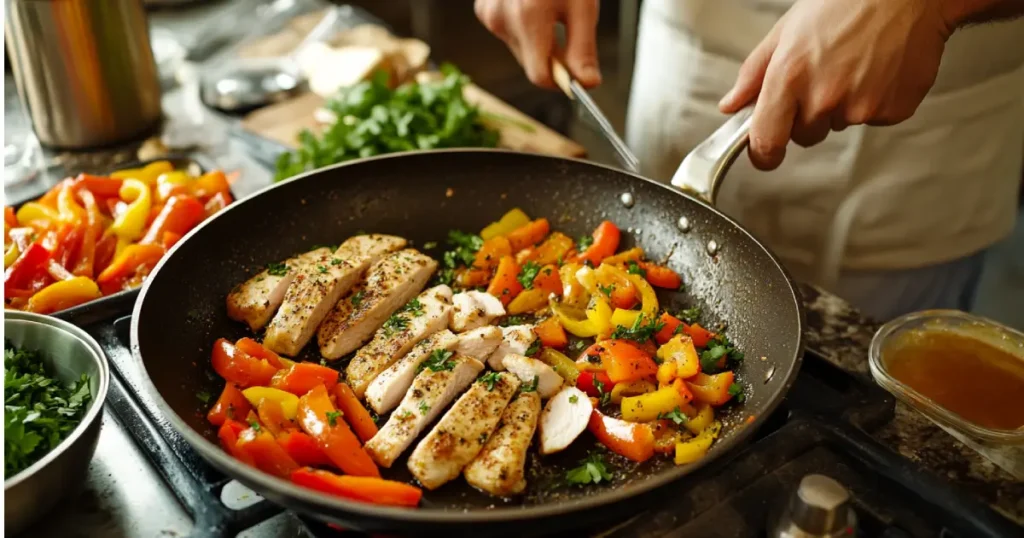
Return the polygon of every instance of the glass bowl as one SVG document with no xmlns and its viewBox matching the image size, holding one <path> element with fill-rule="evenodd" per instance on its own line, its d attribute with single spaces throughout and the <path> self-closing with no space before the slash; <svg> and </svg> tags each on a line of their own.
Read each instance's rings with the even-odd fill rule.
<svg viewBox="0 0 1024 538">
<path fill-rule="evenodd" d="M 924 414 L 939 425 L 948 427 L 976 440 L 1002 445 L 1024 445 L 1024 427 L 1013 429 L 995 429 L 977 424 L 944 407 L 893 376 L 886 361 L 885 355 L 887 350 L 907 334 L 920 331 L 949 331 L 979 340 L 1018 358 L 1024 366 L 1024 334 L 988 319 L 955 310 L 929 310 L 907 314 L 897 318 L 883 325 L 873 337 L 869 352 L 869 365 L 872 374 L 877 383 L 903 402 Z"/>
</svg>

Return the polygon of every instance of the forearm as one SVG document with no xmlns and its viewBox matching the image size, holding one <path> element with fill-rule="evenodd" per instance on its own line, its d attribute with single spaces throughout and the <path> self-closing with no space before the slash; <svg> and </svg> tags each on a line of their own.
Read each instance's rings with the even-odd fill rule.
<svg viewBox="0 0 1024 538">
<path fill-rule="evenodd" d="M 960 27 L 965 25 L 981 23 L 1024 16 L 1024 0 L 944 0 L 944 16 L 952 28 Z"/>
</svg>

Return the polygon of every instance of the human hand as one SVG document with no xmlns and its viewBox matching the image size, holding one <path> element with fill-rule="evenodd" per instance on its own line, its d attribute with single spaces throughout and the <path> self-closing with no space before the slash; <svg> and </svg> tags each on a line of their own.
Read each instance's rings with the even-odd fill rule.
<svg viewBox="0 0 1024 538">
<path fill-rule="evenodd" d="M 935 81 L 944 45 L 954 27 L 943 14 L 942 3 L 929 0 L 798 0 L 743 63 L 736 84 L 718 105 L 723 113 L 734 113 L 756 99 L 750 134 L 750 158 L 755 167 L 765 170 L 777 168 L 785 157 L 786 145 L 790 139 L 804 147 L 822 142 L 831 130 L 839 131 L 850 125 L 892 125 L 908 119 L 915 111 Z"/>
<path fill-rule="evenodd" d="M 476 0 L 474 6 L 476 15 L 488 30 L 504 41 L 523 67 L 530 81 L 539 86 L 554 89 L 555 85 L 551 71 L 551 59 L 556 52 L 555 35 L 555 23 L 562 22 L 566 26 L 567 40 L 563 61 L 571 73 L 585 87 L 592 87 L 601 83 L 596 46 L 596 28 L 599 10 L 599 0 Z"/>
</svg>

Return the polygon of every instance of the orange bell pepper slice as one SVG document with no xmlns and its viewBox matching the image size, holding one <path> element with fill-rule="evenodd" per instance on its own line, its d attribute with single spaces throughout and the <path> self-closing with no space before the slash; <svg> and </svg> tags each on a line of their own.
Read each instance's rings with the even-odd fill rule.
<svg viewBox="0 0 1024 538">
<path fill-rule="evenodd" d="M 718 374 L 710 375 L 700 373 L 684 383 L 691 393 L 696 401 L 706 403 L 712 406 L 721 406 L 728 402 L 733 396 L 729 391 L 729 387 L 735 382 L 735 374 L 731 371 L 725 371 Z"/>
<path fill-rule="evenodd" d="M 664 344 L 670 340 L 679 331 L 683 331 L 679 327 L 683 325 L 682 321 L 666 312 L 663 312 L 657 321 L 664 326 L 654 335 L 655 341 L 659 344 Z"/>
<path fill-rule="evenodd" d="M 506 307 L 524 288 L 517 278 L 521 269 L 510 254 L 501 258 L 497 268 L 497 272 L 487 288 L 487 292 L 497 297 Z"/>
<path fill-rule="evenodd" d="M 229 420 L 237 420 L 241 419 L 247 415 L 251 409 L 251 405 L 239 389 L 232 382 L 227 382 L 222 392 L 213 406 L 209 411 L 207 415 L 207 420 L 212 424 L 219 427 Z"/>
<path fill-rule="evenodd" d="M 69 279 L 54 282 L 31 296 L 26 306 L 26 311 L 47 314 L 70 308 L 99 298 L 103 295 L 94 281 L 86 277 L 73 277 Z M 55 269 L 64 270 L 51 259 L 50 264 L 56 265 Z"/>
<path fill-rule="evenodd" d="M 579 262 L 587 262 L 594 267 L 600 265 L 601 261 L 606 258 L 613 255 L 618 248 L 621 237 L 621 233 L 618 227 L 610 221 L 605 220 L 595 230 L 592 236 L 594 241 L 584 252 L 579 255 Z"/>
<path fill-rule="evenodd" d="M 700 348 L 706 347 L 710 341 L 715 337 L 715 333 L 707 330 L 696 323 L 692 325 L 684 325 L 682 330 L 692 338 L 694 345 Z"/>
<path fill-rule="evenodd" d="M 377 426 L 370 414 L 356 396 L 352 389 L 346 383 L 337 383 L 334 389 L 335 398 L 338 406 L 347 421 L 361 441 L 365 443 L 377 434 L 378 430 Z"/>
<path fill-rule="evenodd" d="M 158 244 L 133 244 L 126 247 L 99 275 L 96 280 L 100 285 L 126 279 L 144 269 L 152 269 L 165 253 L 164 248 Z"/>
<path fill-rule="evenodd" d="M 255 466 L 255 462 L 250 454 L 238 448 L 238 440 L 241 433 L 247 429 L 247 426 L 242 422 L 235 420 L 227 419 L 220 427 L 218 431 L 218 438 L 223 449 L 237 459 L 251 466 Z"/>
<path fill-rule="evenodd" d="M 265 359 L 258 359 L 242 351 L 225 339 L 221 338 L 214 343 L 212 355 L 212 365 L 214 369 L 222 378 L 243 388 L 254 386 L 264 386 L 268 384 L 278 370 Z"/>
<path fill-rule="evenodd" d="M 512 231 L 505 236 L 509 242 L 513 253 L 535 245 L 541 242 L 548 234 L 550 230 L 550 224 L 546 218 L 539 218 Z"/>
<path fill-rule="evenodd" d="M 458 283 L 465 287 L 474 287 L 487 286 L 491 279 L 492 274 L 502 258 L 513 253 L 508 239 L 503 236 L 497 236 L 484 241 L 481 247 L 476 253 L 472 267 L 458 275 Z"/>
<path fill-rule="evenodd" d="M 277 442 L 273 436 L 262 428 L 258 429 L 251 427 L 238 434 L 237 449 L 251 458 L 256 468 L 282 478 L 288 478 L 299 466 Z"/>
<path fill-rule="evenodd" d="M 206 202 L 204 206 L 205 214 L 207 218 L 215 214 L 232 203 L 233 199 L 230 193 L 225 193 L 221 192 L 216 194 L 208 200 Z"/>
<path fill-rule="evenodd" d="M 680 334 L 673 337 L 659 348 L 657 352 L 657 357 L 661 360 L 663 364 L 671 363 L 676 366 L 675 376 L 682 379 L 687 379 L 701 372 L 700 360 L 692 340 L 688 335 Z"/>
<path fill-rule="evenodd" d="M 277 438 L 277 442 L 282 446 L 292 459 L 296 461 L 300 466 L 322 466 L 331 465 L 331 461 L 327 457 L 318 447 L 315 440 L 307 434 L 298 430 L 290 430 L 283 433 Z"/>
<path fill-rule="evenodd" d="M 71 183 L 74 190 L 86 190 L 96 196 L 104 198 L 118 197 L 123 183 L 123 178 L 116 178 L 80 173 Z"/>
<path fill-rule="evenodd" d="M 350 475 L 361 476 L 380 477 L 379 469 L 370 457 L 363 449 L 358 439 L 333 405 L 326 389 L 323 385 L 319 385 L 299 399 L 297 419 L 300 427 L 317 441 L 317 445 L 338 468 Z"/>
<path fill-rule="evenodd" d="M 177 195 L 169 198 L 167 202 L 153 221 L 140 243 L 143 244 L 160 243 L 164 233 L 170 231 L 183 236 L 206 217 L 205 206 L 192 196 L 182 195 Z"/>
<path fill-rule="evenodd" d="M 201 175 L 192 182 L 192 194 L 199 199 L 206 199 L 221 193 L 226 194 L 230 197 L 230 184 L 225 173 L 221 170 L 214 170 Z"/>
<path fill-rule="evenodd" d="M 646 254 L 642 247 L 635 247 L 605 258 L 601 263 L 613 265 L 622 265 L 631 261 L 636 262 L 640 262 Z"/>
<path fill-rule="evenodd" d="M 535 249 L 523 249 L 532 251 L 528 258 L 520 263 L 527 261 L 533 261 L 541 265 L 556 264 L 561 260 L 564 261 L 567 255 L 574 245 L 572 238 L 558 231 L 552 233 Z"/>
<path fill-rule="evenodd" d="M 651 458 L 655 451 L 655 438 L 651 426 L 645 423 L 634 423 L 604 415 L 599 410 L 594 409 L 591 415 L 588 428 L 595 437 L 611 451 L 637 462 L 643 462 Z"/>
<path fill-rule="evenodd" d="M 594 344 L 586 350 L 577 362 L 577 364 L 585 367 L 603 369 L 613 383 L 621 383 L 656 377 L 658 366 L 648 353 L 629 341 L 620 339 L 604 341 Z M 596 354 L 600 361 L 595 365 L 593 358 Z"/>
<path fill-rule="evenodd" d="M 324 385 L 327 391 L 333 391 L 339 380 L 339 371 L 325 366 L 309 362 L 298 362 L 280 370 L 270 382 L 270 386 L 296 395 L 301 396 L 320 385 Z"/>
<path fill-rule="evenodd" d="M 260 421 L 268 431 L 276 437 L 287 431 L 298 428 L 291 420 L 289 420 L 286 416 L 280 401 L 272 398 L 263 398 L 257 407 L 257 415 Z"/>
<path fill-rule="evenodd" d="M 258 359 L 264 359 L 273 366 L 278 369 L 284 368 L 285 366 L 279 355 L 272 351 L 253 339 L 248 337 L 244 337 L 236 341 L 235 345 L 238 349 L 251 356 Z"/>
<path fill-rule="evenodd" d="M 534 331 L 540 340 L 543 346 L 552 348 L 561 349 L 565 348 L 568 344 L 568 340 L 566 332 L 556 317 L 551 317 L 534 326 Z"/>
<path fill-rule="evenodd" d="M 682 284 L 682 279 L 676 272 L 667 267 L 648 262 L 640 262 L 639 265 L 646 274 L 645 278 L 651 285 L 667 289 L 678 290 Z"/>
<path fill-rule="evenodd" d="M 339 475 L 326 471 L 308 468 L 300 468 L 292 473 L 291 479 L 295 484 L 325 493 L 348 499 L 369 503 L 392 506 L 413 507 L 418 505 L 422 497 L 422 490 L 414 486 L 400 482 L 383 479 L 357 476 Z"/>
</svg>

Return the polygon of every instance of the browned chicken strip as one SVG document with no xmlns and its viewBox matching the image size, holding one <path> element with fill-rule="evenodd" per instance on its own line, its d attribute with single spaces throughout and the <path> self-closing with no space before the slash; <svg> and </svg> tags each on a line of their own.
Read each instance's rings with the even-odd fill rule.
<svg viewBox="0 0 1024 538">
<path fill-rule="evenodd" d="M 432 490 L 459 476 L 463 468 L 475 458 L 499 422 L 503 411 L 520 386 L 519 380 L 512 374 L 491 372 L 480 378 L 462 395 L 428 435 L 415 448 L 408 461 L 408 469 L 424 488 Z"/>
<path fill-rule="evenodd" d="M 359 280 L 370 266 L 384 256 L 405 246 L 405 239 L 394 236 L 372 234 L 350 237 L 330 256 L 315 260 L 296 274 L 294 281 L 288 288 L 282 305 L 268 326 L 263 343 L 270 349 L 283 355 L 294 356 L 305 346 L 329 311 Z"/>
<path fill-rule="evenodd" d="M 229 294 L 226 301 L 229 318 L 248 324 L 252 331 L 257 331 L 266 325 L 284 300 L 286 291 L 298 273 L 311 263 L 331 254 L 330 248 L 319 248 L 289 259 L 281 263 L 271 264 L 263 271 L 233 289 Z"/>
<path fill-rule="evenodd" d="M 372 266 L 361 284 L 347 297 L 338 302 L 320 326 L 318 332 L 318 339 L 321 355 L 330 360 L 339 358 L 357 349 L 368 341 L 385 320 L 419 293 L 438 265 L 436 261 L 414 249 L 404 249 L 387 256 Z"/>
<path fill-rule="evenodd" d="M 523 392 L 506 407 L 496 431 L 489 437 L 480 453 L 464 470 L 464 475 L 468 483 L 477 488 L 496 496 L 508 496 L 522 493 L 526 487 L 525 468 L 529 449 L 537 426 L 541 408 L 541 397 L 535 392 Z"/>
</svg>

